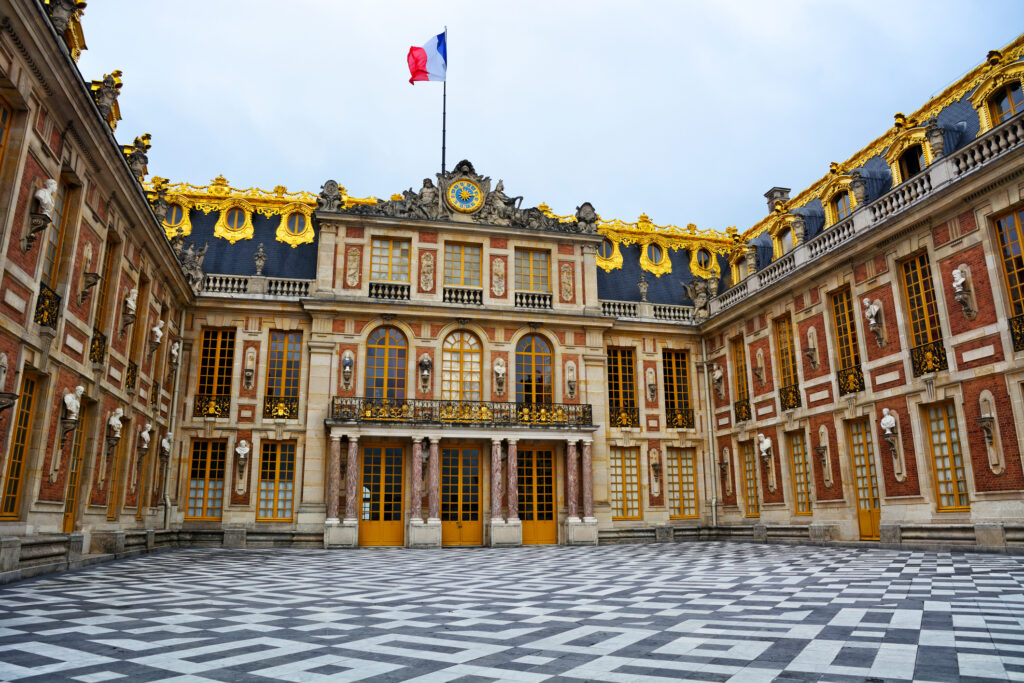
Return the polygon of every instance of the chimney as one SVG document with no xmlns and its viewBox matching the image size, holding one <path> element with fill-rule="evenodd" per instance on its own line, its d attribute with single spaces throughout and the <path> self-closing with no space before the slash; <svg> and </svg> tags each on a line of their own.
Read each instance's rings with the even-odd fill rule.
<svg viewBox="0 0 1024 683">
<path fill-rule="evenodd" d="M 778 187 L 777 186 L 772 188 L 767 192 L 764 195 L 767 200 L 768 212 L 771 213 L 775 210 L 775 202 L 777 201 L 788 202 L 790 198 L 790 188 Z"/>
</svg>

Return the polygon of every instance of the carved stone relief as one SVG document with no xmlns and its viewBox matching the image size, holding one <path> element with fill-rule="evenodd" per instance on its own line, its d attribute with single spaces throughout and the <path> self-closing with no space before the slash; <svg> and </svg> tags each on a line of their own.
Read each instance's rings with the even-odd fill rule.
<svg viewBox="0 0 1024 683">
<path fill-rule="evenodd" d="M 433 251 L 425 251 L 421 254 L 420 261 L 420 276 L 419 283 L 420 291 L 425 292 L 433 292 L 434 286 L 435 257 Z"/>
<path fill-rule="evenodd" d="M 492 294 L 496 297 L 502 297 L 505 295 L 506 279 L 506 267 L 504 258 L 496 258 L 492 260 L 492 271 L 491 284 Z"/>
<path fill-rule="evenodd" d="M 898 482 L 902 482 L 906 480 L 905 462 L 903 457 L 902 446 L 899 436 L 898 417 L 895 411 L 885 408 L 883 410 L 883 416 L 879 421 L 879 425 L 883 431 L 883 438 L 888 445 L 893 464 L 894 477 Z"/>
<path fill-rule="evenodd" d="M 999 436 L 999 429 L 994 398 L 990 391 L 986 390 L 979 395 L 979 416 L 976 420 L 979 427 L 982 432 L 986 446 L 988 465 L 993 474 L 1001 475 L 1006 469 Z"/>
<path fill-rule="evenodd" d="M 731 465 L 731 455 L 729 447 L 727 446 L 722 448 L 722 458 L 719 465 L 723 479 L 725 495 L 732 496 L 733 492 Z"/>
<path fill-rule="evenodd" d="M 804 355 L 807 357 L 811 365 L 812 369 L 816 370 L 819 368 L 818 345 L 816 329 L 813 325 L 807 330 L 807 344 L 803 350 Z"/>
<path fill-rule="evenodd" d="M 648 462 L 651 473 L 651 498 L 661 498 L 661 477 L 662 467 L 660 451 L 656 448 L 651 448 L 648 453 Z"/>
<path fill-rule="evenodd" d="M 345 281 L 347 286 L 351 288 L 355 288 L 359 287 L 361 266 L 360 251 L 356 246 L 349 246 L 346 251 L 346 268 Z"/>
<path fill-rule="evenodd" d="M 818 444 L 815 448 L 815 451 L 820 458 L 823 476 L 823 482 L 826 488 L 831 488 L 833 483 L 833 476 L 831 460 L 828 453 L 829 436 L 827 427 L 824 425 L 820 425 L 818 431 Z"/>
<path fill-rule="evenodd" d="M 565 302 L 573 301 L 574 297 L 574 276 L 572 264 L 567 263 L 562 263 L 559 270 L 560 292 L 561 300 Z"/>
</svg>

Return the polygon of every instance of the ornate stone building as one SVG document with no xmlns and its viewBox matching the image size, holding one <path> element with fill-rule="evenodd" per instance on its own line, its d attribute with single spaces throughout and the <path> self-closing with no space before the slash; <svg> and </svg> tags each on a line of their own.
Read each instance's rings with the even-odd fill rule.
<svg viewBox="0 0 1024 683">
<path fill-rule="evenodd" d="M 589 202 L 565 216 L 525 204 L 466 161 L 386 200 L 354 197 L 331 179 L 317 193 L 233 188 L 223 176 L 202 187 L 147 176 L 148 134 L 123 149 L 114 142 L 121 74 L 85 83 L 73 63 L 83 45 L 80 3 L 2 3 L 0 42 L 0 246 L 4 255 L 0 347 L 0 571 L 7 577 L 82 561 L 80 553 L 121 553 L 173 544 L 356 546 L 577 544 L 717 538 L 1019 548 L 1024 544 L 1024 481 L 1019 424 L 1024 420 L 1024 258 L 1020 249 L 1024 202 L 1024 38 L 1014 41 L 910 115 L 897 114 L 890 129 L 804 190 L 770 189 L 767 217 L 747 230 L 712 230 L 600 219 Z"/>
</svg>

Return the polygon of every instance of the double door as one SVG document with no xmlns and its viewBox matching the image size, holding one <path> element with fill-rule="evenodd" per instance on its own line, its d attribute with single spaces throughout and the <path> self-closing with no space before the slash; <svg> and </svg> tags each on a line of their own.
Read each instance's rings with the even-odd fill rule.
<svg viewBox="0 0 1024 683">
<path fill-rule="evenodd" d="M 441 449 L 440 514 L 442 529 L 442 546 L 482 546 L 481 495 L 481 449 L 477 446 L 448 446 Z"/>
<path fill-rule="evenodd" d="M 522 529 L 522 544 L 556 544 L 558 540 L 557 520 L 555 506 L 555 459 L 553 450 L 525 449 L 519 451 L 517 456 L 518 494 L 518 506 Z"/>
<path fill-rule="evenodd" d="M 363 546 L 400 546 L 404 545 L 403 494 L 404 448 L 400 445 L 366 445 L 362 452 L 361 473 L 362 510 L 359 525 L 359 544 Z"/>
<path fill-rule="evenodd" d="M 849 423 L 849 430 L 851 450 L 853 462 L 854 483 L 858 501 L 858 522 L 861 540 L 879 540 L 880 508 L 879 487 L 875 463 L 875 457 L 872 440 L 870 423 L 865 420 Z"/>
</svg>

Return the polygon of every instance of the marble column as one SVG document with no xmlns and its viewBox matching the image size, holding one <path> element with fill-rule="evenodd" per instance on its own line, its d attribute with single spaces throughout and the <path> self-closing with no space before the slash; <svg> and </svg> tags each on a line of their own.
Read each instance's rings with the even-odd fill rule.
<svg viewBox="0 0 1024 683">
<path fill-rule="evenodd" d="M 501 439 L 492 439 L 491 466 L 491 519 L 492 523 L 504 522 L 501 505 L 503 492 L 503 488 L 501 454 Z"/>
<path fill-rule="evenodd" d="M 440 477 L 440 471 L 439 438 L 430 437 L 429 456 L 428 493 L 429 507 L 428 522 L 440 522 L 440 504 L 439 499 Z"/>
<path fill-rule="evenodd" d="M 422 515 L 422 490 L 423 486 L 422 465 L 422 438 L 414 438 L 412 448 L 412 482 L 411 503 L 410 520 L 412 524 L 419 524 L 423 522 Z"/>
<path fill-rule="evenodd" d="M 332 436 L 330 442 L 328 464 L 327 493 L 327 521 L 336 524 L 339 520 L 339 505 L 341 481 L 340 469 L 341 465 L 341 436 Z"/>
<path fill-rule="evenodd" d="M 577 445 L 575 441 L 568 441 L 566 445 L 566 462 L 567 472 L 568 522 L 579 522 L 578 497 L 579 499 L 579 479 L 577 459 Z"/>
<path fill-rule="evenodd" d="M 518 509 L 518 479 L 517 456 L 517 445 L 514 439 L 508 439 L 507 468 L 508 484 L 507 488 L 508 518 L 509 522 L 519 522 Z"/>
<path fill-rule="evenodd" d="M 583 498 L 583 511 L 584 521 L 596 521 L 594 517 L 593 490 L 593 478 L 592 455 L 591 451 L 592 441 L 588 439 L 583 441 L 582 450 L 582 476 Z"/>
<path fill-rule="evenodd" d="M 361 499 L 359 485 L 360 471 L 358 449 L 358 437 L 349 436 L 348 451 L 346 466 L 346 502 L 345 523 L 354 523 L 358 521 Z"/>
</svg>

